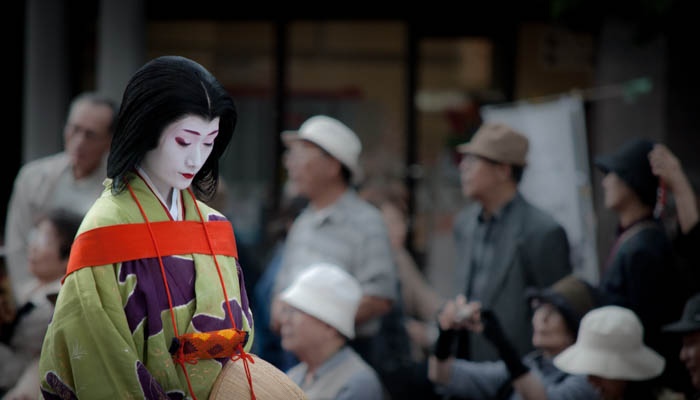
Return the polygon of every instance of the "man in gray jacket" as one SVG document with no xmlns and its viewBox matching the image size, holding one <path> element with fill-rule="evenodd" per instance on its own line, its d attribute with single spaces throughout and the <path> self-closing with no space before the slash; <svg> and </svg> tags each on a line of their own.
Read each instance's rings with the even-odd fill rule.
<svg viewBox="0 0 700 400">
<path fill-rule="evenodd" d="M 460 165 L 463 194 L 475 201 L 458 214 L 454 228 L 457 253 L 456 292 L 463 294 L 471 301 L 479 301 L 484 307 L 495 312 L 503 322 L 504 331 L 521 357 L 533 349 L 529 340 L 532 335 L 528 305 L 523 301 L 525 289 L 529 287 L 542 288 L 547 287 L 571 272 L 568 241 L 564 230 L 551 216 L 533 206 L 518 192 L 517 187 L 524 170 L 529 143 L 526 137 L 504 124 L 484 123 L 471 140 L 457 148 L 464 155 Z M 478 335 L 465 335 L 461 338 L 458 356 L 476 361 L 496 360 L 497 352 L 493 345 Z"/>
</svg>

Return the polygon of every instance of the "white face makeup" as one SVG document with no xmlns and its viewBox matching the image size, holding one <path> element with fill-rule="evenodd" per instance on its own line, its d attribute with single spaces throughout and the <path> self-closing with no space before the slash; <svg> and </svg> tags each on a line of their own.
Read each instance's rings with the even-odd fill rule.
<svg viewBox="0 0 700 400">
<path fill-rule="evenodd" d="M 146 172 L 160 194 L 166 201 L 170 201 L 172 188 L 183 190 L 190 186 L 194 177 L 204 164 L 213 150 L 214 140 L 218 134 L 219 118 L 208 121 L 198 116 L 187 116 L 167 126 L 162 133 L 157 147 L 146 154 L 140 166 Z"/>
</svg>

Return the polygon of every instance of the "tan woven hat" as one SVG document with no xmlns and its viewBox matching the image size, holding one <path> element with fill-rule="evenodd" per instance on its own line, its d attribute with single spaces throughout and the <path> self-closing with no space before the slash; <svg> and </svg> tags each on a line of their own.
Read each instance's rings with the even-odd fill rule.
<svg viewBox="0 0 700 400">
<path fill-rule="evenodd" d="M 522 134 L 514 130 L 508 125 L 500 123 L 484 123 L 474 135 L 470 142 L 459 145 L 456 149 L 461 153 L 466 153 L 484 157 L 497 162 L 519 166 L 525 166 L 529 143 L 528 139 Z"/>
<path fill-rule="evenodd" d="M 275 400 L 279 399 L 300 400 L 307 400 L 305 393 L 284 373 L 263 359 L 251 354 L 255 362 L 248 362 L 252 379 L 253 389 L 257 400 Z M 210 400 L 241 399 L 251 399 L 250 390 L 242 360 L 234 361 L 227 361 L 214 384 L 209 397 Z"/>
</svg>

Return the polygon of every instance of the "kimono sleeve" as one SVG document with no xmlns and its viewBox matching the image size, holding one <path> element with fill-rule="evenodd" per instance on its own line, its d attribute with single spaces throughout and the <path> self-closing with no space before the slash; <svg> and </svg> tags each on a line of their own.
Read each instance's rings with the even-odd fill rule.
<svg viewBox="0 0 700 400">
<path fill-rule="evenodd" d="M 41 391 L 45 398 L 114 398 L 148 398 L 157 393 L 165 394 L 143 364 L 138 353 L 143 344 L 137 346 L 131 334 L 123 308 L 122 299 L 115 275 L 114 264 L 81 269 L 68 276 L 59 294 L 53 318 L 44 341 L 40 362 Z M 142 389 L 147 382 L 148 390 Z"/>
</svg>

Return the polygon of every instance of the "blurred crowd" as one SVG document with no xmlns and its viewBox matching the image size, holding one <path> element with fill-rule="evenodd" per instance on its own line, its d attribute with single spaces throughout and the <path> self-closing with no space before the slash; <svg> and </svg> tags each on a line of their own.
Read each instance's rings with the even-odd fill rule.
<svg viewBox="0 0 700 400">
<path fill-rule="evenodd" d="M 469 204 L 456 216 L 453 229 L 456 252 L 452 294 L 434 290 L 405 244 L 410 224 L 407 189 L 401 182 L 378 176 L 360 182 L 361 141 L 352 129 L 335 118 L 319 115 L 307 119 L 297 130 L 282 132 L 288 178 L 278 216 L 269 226 L 271 246 L 265 258 L 249 262 L 265 266 L 259 270 L 247 266 L 245 249 L 240 250 L 243 273 L 257 276 L 248 292 L 255 322 L 253 353 L 284 371 L 312 399 L 464 398 L 477 399 L 691 399 L 700 396 L 700 233 L 697 198 L 679 159 L 663 144 L 634 138 L 612 153 L 595 155 L 594 166 L 605 174 L 602 184 L 605 206 L 616 214 L 619 225 L 597 285 L 574 274 L 566 233 L 548 212 L 531 204 L 517 189 L 527 165 L 529 140 L 510 125 L 485 122 L 468 142 L 458 146 L 462 191 Z M 0 396 L 11 400 L 39 397 L 38 357 L 82 217 L 102 191 L 107 156 L 117 105 L 95 93 L 86 93 L 73 100 L 64 129 L 64 152 L 23 165 L 16 179 L 7 213 L 4 260 L 6 272 L 0 294 Z M 677 226 L 670 236 L 659 218 L 673 201 Z"/>
</svg>

